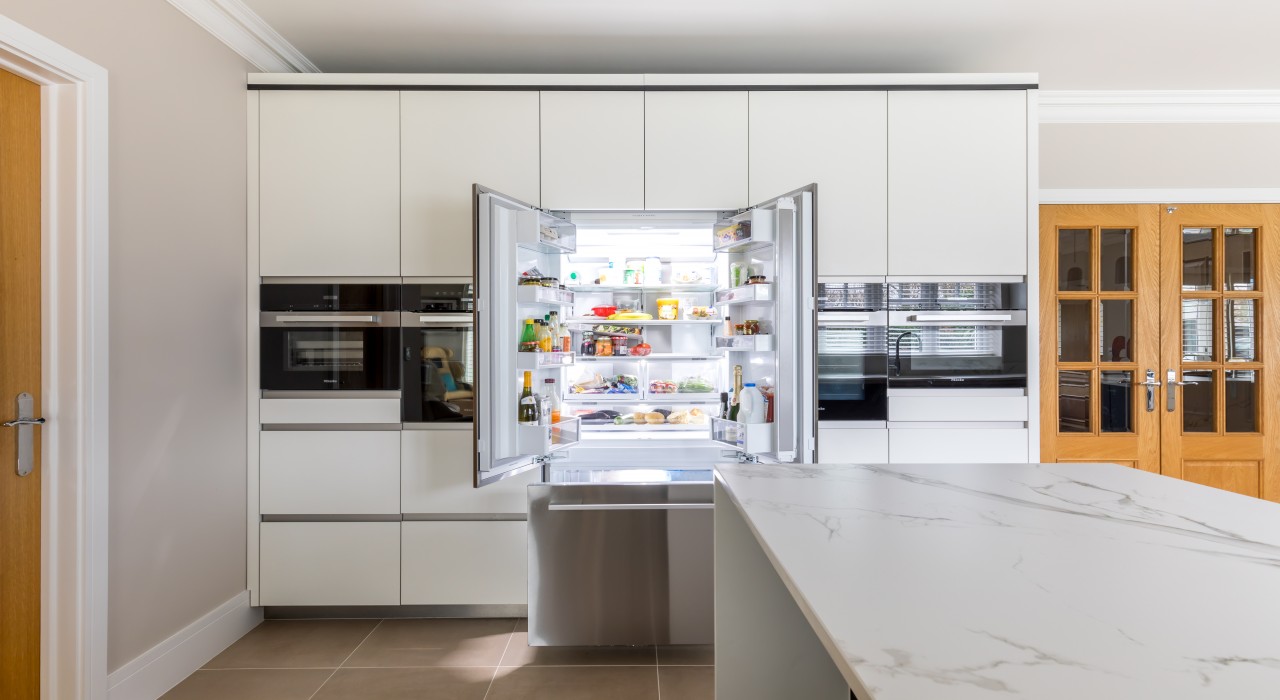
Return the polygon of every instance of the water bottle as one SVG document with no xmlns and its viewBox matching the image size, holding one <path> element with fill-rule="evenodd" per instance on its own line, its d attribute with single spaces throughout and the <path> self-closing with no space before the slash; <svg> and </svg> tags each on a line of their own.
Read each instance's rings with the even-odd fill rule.
<svg viewBox="0 0 1280 700">
<path fill-rule="evenodd" d="M 767 408 L 763 395 L 756 387 L 755 383 L 746 383 L 743 389 L 739 400 L 740 404 L 737 420 L 742 423 L 751 424 L 761 424 L 767 422 Z"/>
</svg>

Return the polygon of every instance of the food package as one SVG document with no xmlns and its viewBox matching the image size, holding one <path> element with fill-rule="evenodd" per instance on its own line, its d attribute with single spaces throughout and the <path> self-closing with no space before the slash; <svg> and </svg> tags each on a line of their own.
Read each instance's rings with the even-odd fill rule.
<svg viewBox="0 0 1280 700">
<path fill-rule="evenodd" d="M 677 393 L 712 393 L 717 390 L 713 370 L 707 369 L 681 377 L 677 383 Z"/>
<path fill-rule="evenodd" d="M 661 320 L 677 320 L 679 317 L 679 300 L 674 298 L 658 298 L 656 302 L 658 309 L 658 318 Z"/>
</svg>

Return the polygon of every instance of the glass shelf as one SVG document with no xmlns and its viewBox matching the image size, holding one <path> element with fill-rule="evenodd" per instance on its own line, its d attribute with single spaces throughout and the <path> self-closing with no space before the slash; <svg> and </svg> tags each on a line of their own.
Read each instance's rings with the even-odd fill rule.
<svg viewBox="0 0 1280 700">
<path fill-rule="evenodd" d="M 585 317 L 566 320 L 567 324 L 577 327 L 583 326 L 612 325 L 625 327 L 630 326 L 686 326 L 724 324 L 722 319 L 689 319 L 667 320 L 654 319 L 650 320 L 636 320 L 622 319 L 614 320 Z M 605 335 L 616 335 L 620 334 L 606 331 Z"/>
<path fill-rule="evenodd" d="M 717 349 L 730 352 L 764 352 L 773 350 L 773 336 L 768 334 L 752 335 L 715 336 L 715 344 Z"/>
<path fill-rule="evenodd" d="M 591 284 L 573 285 L 572 290 L 585 294 L 597 292 L 605 293 L 636 292 L 710 293 L 716 291 L 718 285 L 710 284 L 674 284 L 615 285 L 601 285 Z"/>
<path fill-rule="evenodd" d="M 517 285 L 517 303 L 526 304 L 539 303 L 560 306 L 566 306 L 574 304 L 574 293 L 570 290 L 538 285 Z"/>
</svg>

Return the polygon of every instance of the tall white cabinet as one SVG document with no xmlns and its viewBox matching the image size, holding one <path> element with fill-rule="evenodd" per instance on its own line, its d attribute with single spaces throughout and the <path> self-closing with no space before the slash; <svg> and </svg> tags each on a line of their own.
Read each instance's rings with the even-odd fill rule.
<svg viewBox="0 0 1280 700">
<path fill-rule="evenodd" d="M 1026 90 L 945 90 L 941 91 L 893 91 L 888 97 L 888 274 L 898 276 L 961 275 L 1028 275 L 1027 98 Z"/>
<path fill-rule="evenodd" d="M 261 276 L 391 276 L 400 275 L 400 111 L 397 91 L 263 91 L 259 98 L 259 187 L 260 271 Z"/>
<path fill-rule="evenodd" d="M 639 91 L 543 91 L 541 95 L 541 157 L 542 205 L 549 209 L 627 210 L 645 208 L 645 94 Z"/>
<path fill-rule="evenodd" d="M 483 184 L 537 207 L 540 203 L 539 98 L 538 91 L 406 91 L 401 93 L 401 176 L 397 209 L 401 230 L 400 264 L 396 274 L 408 277 L 441 276 L 470 276 L 472 268 L 472 184 Z"/>
<path fill-rule="evenodd" d="M 645 149 L 644 154 L 645 209 L 657 210 L 706 209 L 735 209 L 748 207 L 748 94 L 744 91 L 649 91 L 644 94 Z"/>
<path fill-rule="evenodd" d="M 818 183 L 817 268 L 819 276 L 882 276 L 887 274 L 887 185 L 885 177 L 887 162 L 887 93 L 883 91 L 762 91 L 749 93 L 749 200 L 755 204 L 769 197 L 812 183 Z"/>
</svg>

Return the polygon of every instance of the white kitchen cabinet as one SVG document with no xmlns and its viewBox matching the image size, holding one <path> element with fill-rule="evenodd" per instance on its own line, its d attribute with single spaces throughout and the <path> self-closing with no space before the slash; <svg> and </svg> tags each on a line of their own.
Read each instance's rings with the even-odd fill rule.
<svg viewBox="0 0 1280 700">
<path fill-rule="evenodd" d="M 1024 90 L 956 91 L 894 91 L 888 96 L 888 274 L 895 276 L 926 276 L 1027 275 L 1027 98 Z"/>
<path fill-rule="evenodd" d="M 645 108 L 643 93 L 630 91 L 547 91 L 541 93 L 541 168 L 542 206 L 549 209 L 623 210 L 644 208 Z"/>
<path fill-rule="evenodd" d="M 400 165 L 399 93 L 376 91 L 287 91 L 261 91 L 259 98 L 259 224 L 260 274 L 264 276 L 396 276 L 400 274 Z"/>
<path fill-rule="evenodd" d="M 1030 418 L 1027 396 L 947 396 L 925 395 L 921 396 L 889 396 L 888 401 L 888 420 L 895 422 L 976 421 L 1015 422 L 1025 422 Z"/>
<path fill-rule="evenodd" d="M 285 424 L 400 424 L 400 400 L 396 398 L 270 398 L 259 400 L 259 419 L 262 425 Z"/>
<path fill-rule="evenodd" d="M 644 149 L 645 210 L 712 209 L 730 210 L 748 207 L 748 93 L 735 91 L 672 91 L 668 92 L 646 92 L 644 116 L 645 132 Z"/>
<path fill-rule="evenodd" d="M 985 428 L 971 427 L 931 428 L 889 428 L 889 454 L 891 463 L 905 464 L 916 463 L 1025 463 L 1029 461 L 1028 431 L 1023 428 Z"/>
<path fill-rule="evenodd" d="M 265 431 L 260 434 L 260 512 L 266 514 L 315 515 L 398 515 L 400 511 L 400 432 L 396 431 Z"/>
<path fill-rule="evenodd" d="M 353 605 L 395 605 L 400 603 L 400 522 L 263 522 L 260 528 L 260 603 L 266 606 Z"/>
<path fill-rule="evenodd" d="M 532 470 L 481 488 L 474 488 L 474 438 L 471 430 L 436 430 L 406 430 L 401 433 L 400 468 L 401 512 L 408 514 L 431 514 L 438 517 L 456 514 L 469 517 L 478 514 L 527 515 L 527 486 L 538 481 L 541 470 Z"/>
<path fill-rule="evenodd" d="M 752 204 L 811 183 L 818 183 L 817 268 L 818 276 L 882 276 L 887 274 L 887 93 L 882 91 L 767 91 L 750 93 L 749 117 L 749 199 Z"/>
<path fill-rule="evenodd" d="M 527 523 L 523 521 L 405 521 L 403 525 L 403 570 L 401 605 L 458 605 L 527 604 L 528 566 Z"/>
<path fill-rule="evenodd" d="M 468 277 L 472 275 L 473 217 L 473 185 L 482 184 L 538 207 L 540 201 L 539 94 L 534 91 L 413 91 L 402 94 L 401 129 L 402 155 L 400 196 L 401 254 L 400 274 L 407 277 L 437 276 Z"/>
<path fill-rule="evenodd" d="M 817 461 L 824 463 L 889 463 L 889 445 L 888 430 L 884 428 L 850 428 L 828 427 L 820 423 L 818 430 Z"/>
</svg>

